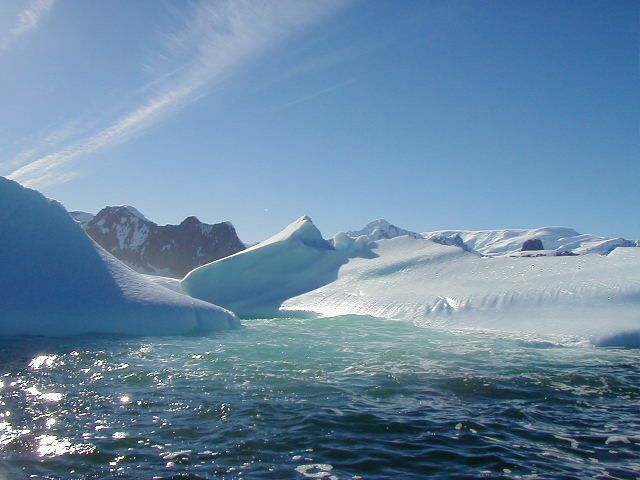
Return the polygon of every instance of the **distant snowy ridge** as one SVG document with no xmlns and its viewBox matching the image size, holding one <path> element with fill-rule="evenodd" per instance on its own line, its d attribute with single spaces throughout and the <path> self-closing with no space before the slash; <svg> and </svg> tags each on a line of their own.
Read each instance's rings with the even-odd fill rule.
<svg viewBox="0 0 640 480">
<path fill-rule="evenodd" d="M 152 282 L 123 264 L 88 237 L 60 204 L 47 199 L 38 192 L 22 187 L 17 183 L 0 177 L 0 281 L 0 334 L 69 335 L 96 333 L 108 334 L 169 335 L 222 330 L 239 326 L 239 321 L 234 314 L 217 306 L 174 292 Z"/>
<path fill-rule="evenodd" d="M 618 247 L 635 247 L 639 243 L 621 238 L 606 238 L 585 234 L 581 234 L 572 229 L 564 227 L 547 227 L 532 229 L 507 229 L 472 231 L 462 230 L 443 230 L 421 233 L 412 232 L 394 225 L 383 219 L 379 219 L 368 224 L 361 230 L 345 232 L 349 236 L 354 237 L 365 235 L 372 241 L 408 236 L 412 238 L 425 238 L 444 245 L 458 246 L 468 251 L 488 256 L 548 256 L 568 254 L 581 255 L 591 253 L 607 255 Z M 543 248 L 534 252 L 526 251 L 523 247 L 529 241 L 540 241 Z"/>
<path fill-rule="evenodd" d="M 383 219 L 379 219 L 369 223 L 359 231 L 349 231 L 345 233 L 352 238 L 356 238 L 360 236 L 364 236 L 368 237 L 370 241 L 395 238 L 401 236 L 407 235 L 414 238 L 419 238 L 420 234 L 403 229 L 394 225 Z"/>
<path fill-rule="evenodd" d="M 540 240 L 544 248 L 541 253 L 549 255 L 568 253 L 579 255 L 594 253 L 606 256 L 618 247 L 635 247 L 637 243 L 621 238 L 606 238 L 585 234 L 581 234 L 572 229 L 564 227 L 545 227 L 533 229 L 509 229 L 476 231 L 454 230 L 445 230 L 423 233 L 422 237 L 427 239 L 460 237 L 469 250 L 488 256 L 499 256 L 521 254 L 524 243 L 528 240 Z"/>
<path fill-rule="evenodd" d="M 200 222 L 196 217 L 188 217 L 179 225 L 169 225 L 161 226 L 149 220 L 140 212 L 132 206 L 124 206 L 106 207 L 94 216 L 83 212 L 71 212 L 73 216 L 93 239 L 104 248 L 129 266 L 142 273 L 181 278 L 192 269 L 199 266 L 245 249 L 230 221 L 212 225 Z"/>
<path fill-rule="evenodd" d="M 224 306 L 242 316 L 248 316 L 274 313 L 286 299 L 317 288 L 336 279 L 339 267 L 353 257 L 369 254 L 367 237 L 353 239 L 344 234 L 337 234 L 332 241 L 326 241 L 309 217 L 304 216 L 289 225 L 279 233 L 266 240 L 243 251 L 200 267 L 190 272 L 181 282 L 183 290 L 194 297 Z"/>
</svg>

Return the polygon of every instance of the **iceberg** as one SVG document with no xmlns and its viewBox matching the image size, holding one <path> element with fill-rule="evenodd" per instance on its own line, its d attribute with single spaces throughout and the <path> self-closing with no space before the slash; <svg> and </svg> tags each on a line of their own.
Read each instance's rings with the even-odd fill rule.
<svg viewBox="0 0 640 480">
<path fill-rule="evenodd" d="M 339 268 L 352 257 L 369 256 L 367 237 L 351 238 L 341 232 L 331 241 L 326 241 L 308 216 L 303 216 L 272 237 L 243 251 L 199 267 L 188 273 L 181 283 L 182 289 L 189 295 L 227 308 L 242 316 L 254 316 L 276 313 L 281 304 L 287 299 L 315 289 L 336 280 Z"/>
<path fill-rule="evenodd" d="M 304 312 L 322 316 L 363 315 L 410 321 L 420 326 L 442 328 L 488 330 L 592 342 L 597 345 L 640 347 L 640 248 L 616 248 L 607 255 L 594 254 L 529 257 L 504 255 L 490 256 L 482 255 L 459 242 L 458 234 L 440 236 L 434 241 L 402 230 L 379 221 L 358 232 L 339 233 L 330 241 L 325 240 L 308 217 L 302 217 L 275 236 L 246 250 L 193 270 L 181 282 L 182 289 L 190 295 L 224 306 L 243 316 L 279 313 L 288 315 Z M 529 235 L 531 231 L 521 231 L 520 238 L 509 247 Z M 570 234 L 555 229 L 553 235 Z M 498 239 L 494 237 L 494 247 L 498 248 Z"/>
<path fill-rule="evenodd" d="M 340 268 L 336 280 L 322 287 L 286 301 L 281 308 L 285 311 L 306 311 L 325 316 L 352 314 L 410 320 L 418 325 L 451 329 L 477 329 L 572 337 L 588 340 L 597 345 L 640 347 L 640 248 L 617 248 L 607 256 L 589 255 L 558 257 L 487 257 L 468 252 L 458 247 L 439 244 L 427 239 L 402 236 L 378 241 L 372 250 L 374 258 L 354 258 Z"/>
<path fill-rule="evenodd" d="M 0 266 L 0 334 L 57 335 L 98 334 L 169 335 L 228 329 L 239 325 L 239 321 L 234 314 L 222 308 L 170 290 L 153 282 L 124 265 L 89 238 L 61 204 L 46 198 L 37 191 L 25 188 L 13 181 L 0 177 Z"/>
</svg>

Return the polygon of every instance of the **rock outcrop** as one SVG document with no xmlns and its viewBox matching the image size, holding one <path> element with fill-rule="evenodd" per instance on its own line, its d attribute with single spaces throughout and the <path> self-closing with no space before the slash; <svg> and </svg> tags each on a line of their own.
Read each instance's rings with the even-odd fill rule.
<svg viewBox="0 0 640 480">
<path fill-rule="evenodd" d="M 139 272 L 181 278 L 196 267 L 206 264 L 245 249 L 244 244 L 240 241 L 232 224 L 228 222 L 213 224 L 202 223 L 194 216 L 188 217 L 178 225 L 159 225 L 149 220 L 137 210 L 130 206 L 105 207 L 92 218 L 83 212 L 73 212 L 72 214 L 85 230 L 87 234 L 110 253 Z"/>
<path fill-rule="evenodd" d="M 542 242 L 542 240 L 535 238 L 537 239 L 528 239 L 524 242 L 522 246 L 521 251 L 539 251 L 544 250 L 544 246 Z"/>
</svg>

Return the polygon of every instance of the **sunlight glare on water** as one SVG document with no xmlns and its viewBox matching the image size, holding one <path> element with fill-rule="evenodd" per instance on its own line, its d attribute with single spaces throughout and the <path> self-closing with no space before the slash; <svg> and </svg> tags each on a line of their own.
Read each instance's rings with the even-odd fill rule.
<svg viewBox="0 0 640 480">
<path fill-rule="evenodd" d="M 571 477 L 636 478 L 640 467 L 640 360 L 638 350 L 601 349 L 563 339 L 501 336 L 487 332 L 450 332 L 421 328 L 404 322 L 351 316 L 326 319 L 278 319 L 248 320 L 242 329 L 206 337 L 19 339 L 3 338 L 0 350 L 0 445 L 3 460 L 0 466 L 8 478 L 256 478 L 322 478 L 326 479 L 456 477 Z"/>
</svg>

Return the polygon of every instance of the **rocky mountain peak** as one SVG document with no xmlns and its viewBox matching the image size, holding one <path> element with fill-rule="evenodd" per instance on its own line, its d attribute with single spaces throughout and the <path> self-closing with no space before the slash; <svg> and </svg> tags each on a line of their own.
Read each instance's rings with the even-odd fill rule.
<svg viewBox="0 0 640 480">
<path fill-rule="evenodd" d="M 110 206 L 103 209 L 94 216 L 81 212 L 72 212 L 72 216 L 78 221 L 88 235 L 109 252 L 136 270 L 145 273 L 181 278 L 192 269 L 235 253 L 244 249 L 244 244 L 240 241 L 232 224 L 227 222 L 212 225 L 204 223 L 194 216 L 188 217 L 178 225 L 159 225 L 149 220 L 140 212 L 132 206 Z"/>
</svg>

